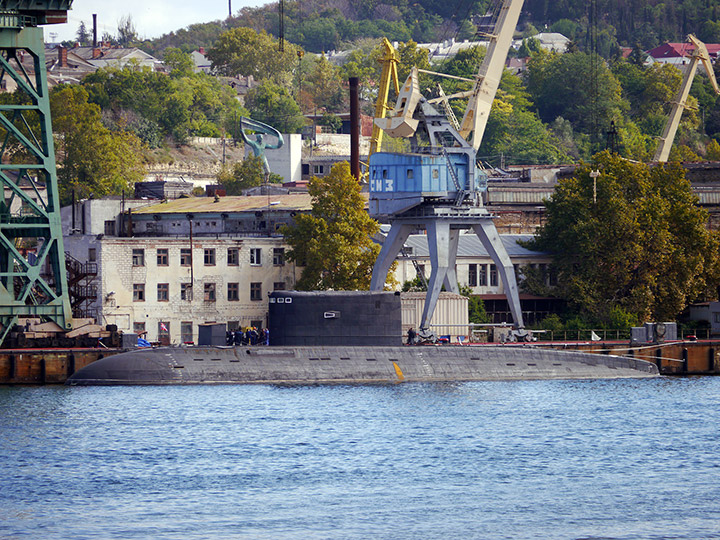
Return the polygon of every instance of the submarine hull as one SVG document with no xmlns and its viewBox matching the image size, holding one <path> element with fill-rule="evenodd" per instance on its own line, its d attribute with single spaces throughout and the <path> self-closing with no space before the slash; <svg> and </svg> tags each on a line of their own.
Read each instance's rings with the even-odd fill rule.
<svg viewBox="0 0 720 540">
<path fill-rule="evenodd" d="M 198 347 L 141 349 L 110 356 L 92 363 L 72 375 L 65 384 L 72 385 L 244 384 L 331 384 L 509 380 L 627 378 L 655 377 L 660 375 L 654 363 L 625 357 L 536 348 L 531 346 L 415 346 L 361 347 L 335 346 L 229 347 Z"/>
</svg>

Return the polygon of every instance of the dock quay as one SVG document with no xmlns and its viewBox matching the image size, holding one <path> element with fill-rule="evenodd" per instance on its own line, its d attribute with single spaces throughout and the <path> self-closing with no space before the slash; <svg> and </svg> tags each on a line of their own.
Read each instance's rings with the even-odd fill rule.
<svg viewBox="0 0 720 540">
<path fill-rule="evenodd" d="M 623 356 L 654 363 L 661 374 L 670 376 L 713 375 L 720 374 L 720 340 L 680 341 L 629 347 L 628 343 L 617 341 L 575 342 L 571 341 L 557 342 L 542 342 L 530 345 L 526 344 L 507 344 L 503 347 L 536 347 L 540 349 L 554 349 L 606 355 Z M 62 384 L 75 372 L 97 360 L 122 352 L 122 349 L 74 349 L 14 349 L 0 350 L 0 385 L 29 385 Z M 484 345 L 464 345 L 461 347 L 477 347 L 480 351 Z M 458 347 L 462 345 L 443 345 L 440 347 Z"/>
<path fill-rule="evenodd" d="M 661 375 L 713 375 L 720 374 L 720 340 L 686 341 L 670 341 L 662 343 L 629 346 L 627 341 L 587 341 L 545 342 L 535 345 L 539 347 L 577 351 L 598 354 L 624 356 L 655 363 Z"/>
<path fill-rule="evenodd" d="M 54 349 L 0 349 L 0 384 L 64 384 L 68 377 L 78 370 L 95 361 L 123 351 L 119 349 L 82 348 L 64 349 L 52 348 Z"/>
</svg>

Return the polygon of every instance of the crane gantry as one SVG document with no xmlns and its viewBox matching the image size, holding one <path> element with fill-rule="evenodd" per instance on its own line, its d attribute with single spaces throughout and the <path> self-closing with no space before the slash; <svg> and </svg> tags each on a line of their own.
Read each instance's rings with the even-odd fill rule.
<svg viewBox="0 0 720 540">
<path fill-rule="evenodd" d="M 426 229 L 432 269 L 420 326 L 420 336 L 431 340 L 430 322 L 442 287 L 455 293 L 459 292 L 455 267 L 460 231 L 470 229 L 476 234 L 493 260 L 502 280 L 518 338 L 526 338 L 514 268 L 498 234 L 491 215 L 482 203 L 481 193 L 487 189 L 487 177 L 476 165 L 476 155 L 481 143 L 490 109 L 500 80 L 514 31 L 517 25 L 523 0 L 500 0 L 500 10 L 487 52 L 471 91 L 429 100 L 420 93 L 418 68 L 414 68 L 400 90 L 395 107 L 389 117 L 375 117 L 375 125 L 391 136 L 410 138 L 412 151 L 405 154 L 378 152 L 371 156 L 369 167 L 370 200 L 369 207 L 372 216 L 389 221 L 390 229 L 376 261 L 371 282 L 371 290 L 382 290 L 390 267 L 410 234 L 417 229 Z M 434 108 L 433 103 L 445 104 L 447 99 L 460 96 L 470 98 L 459 130 L 451 119 Z"/>
<path fill-rule="evenodd" d="M 0 181 L 3 191 L 3 198 L 0 204 L 0 344 L 20 318 L 39 318 L 53 322 L 63 331 L 72 327 L 72 314 L 69 296 L 60 215 L 60 208 L 54 146 L 53 142 L 42 25 L 66 22 L 72 0 L 4 0 L 0 6 L 0 82 L 10 77 L 17 87 L 18 100 L 0 106 Z M 48 270 L 53 279 L 45 279 Z"/>
</svg>

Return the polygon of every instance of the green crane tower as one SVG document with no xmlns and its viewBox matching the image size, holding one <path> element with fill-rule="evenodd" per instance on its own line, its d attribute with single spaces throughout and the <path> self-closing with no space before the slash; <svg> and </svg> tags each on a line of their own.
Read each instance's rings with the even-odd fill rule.
<svg viewBox="0 0 720 540">
<path fill-rule="evenodd" d="M 69 330 L 73 324 L 69 297 L 60 216 L 60 208 L 47 79 L 42 25 L 66 22 L 72 0 L 0 0 L 0 84 L 15 84 L 17 92 L 0 101 L 0 180 L 4 194 L 0 203 L 0 345 L 21 317 L 35 317 L 54 322 L 62 329 Z"/>
</svg>

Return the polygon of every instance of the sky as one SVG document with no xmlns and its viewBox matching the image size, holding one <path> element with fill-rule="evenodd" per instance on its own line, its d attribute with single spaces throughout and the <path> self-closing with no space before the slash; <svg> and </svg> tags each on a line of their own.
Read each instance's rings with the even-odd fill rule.
<svg viewBox="0 0 720 540">
<path fill-rule="evenodd" d="M 109 1 L 73 0 L 72 8 L 68 13 L 68 23 L 44 26 L 46 42 L 70 40 L 75 39 L 80 22 L 85 22 L 88 32 L 92 33 L 92 13 L 98 14 L 98 40 L 106 31 L 116 36 L 118 23 L 122 17 L 131 16 L 139 37 L 151 39 L 196 23 L 204 23 L 227 18 L 230 5 L 235 15 L 242 7 L 255 7 L 267 4 L 270 0 L 131 0 Z"/>
</svg>

